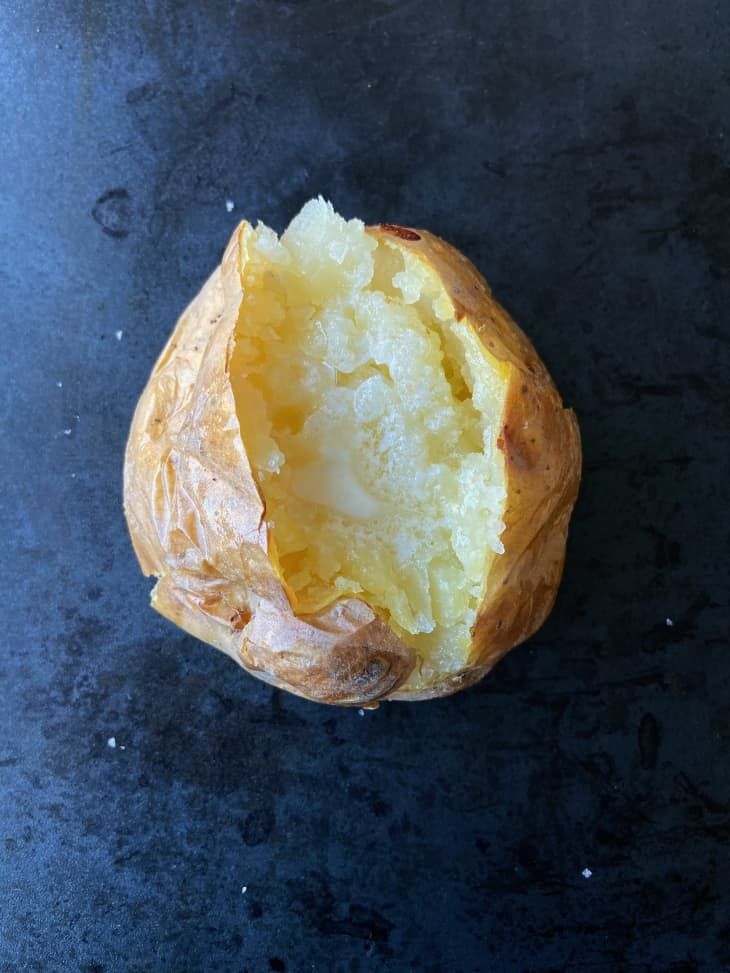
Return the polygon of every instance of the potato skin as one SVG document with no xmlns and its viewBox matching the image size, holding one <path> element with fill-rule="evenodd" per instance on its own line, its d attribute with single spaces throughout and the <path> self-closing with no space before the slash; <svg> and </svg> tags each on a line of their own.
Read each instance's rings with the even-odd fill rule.
<svg viewBox="0 0 730 973">
<path fill-rule="evenodd" d="M 143 572 L 159 578 L 152 594 L 152 607 L 191 634 L 219 648 L 257 677 L 317 702 L 370 707 L 382 699 L 420 699 L 449 694 L 477 681 L 512 647 L 527 638 L 541 624 L 553 605 L 562 569 L 569 516 L 576 496 L 580 473 L 580 442 L 575 416 L 563 408 L 560 397 L 530 342 L 492 297 L 481 275 L 459 252 L 428 232 L 385 224 L 367 229 L 375 238 L 385 234 L 438 272 L 459 316 L 475 329 L 493 356 L 509 367 L 509 380 L 499 444 L 505 453 L 508 491 L 503 555 L 496 558 L 473 632 L 473 642 L 467 668 L 418 692 L 398 692 L 416 665 L 415 654 L 364 601 L 344 598 L 315 615 L 296 616 L 283 584 L 269 558 L 265 508 L 241 440 L 229 370 L 242 291 L 240 273 L 245 264 L 253 230 L 245 221 L 236 228 L 220 264 L 179 320 L 152 373 L 135 412 L 126 449 L 124 471 L 124 507 L 131 538 Z"/>
</svg>

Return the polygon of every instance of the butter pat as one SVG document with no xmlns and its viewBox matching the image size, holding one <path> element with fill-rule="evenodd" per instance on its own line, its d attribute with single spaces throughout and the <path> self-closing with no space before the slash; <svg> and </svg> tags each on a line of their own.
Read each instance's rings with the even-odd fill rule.
<svg viewBox="0 0 730 973">
<path fill-rule="evenodd" d="M 301 500 L 330 508 L 345 516 L 361 520 L 367 520 L 376 516 L 379 510 L 379 502 L 360 483 L 353 470 L 349 459 L 344 453 L 336 454 L 329 451 L 322 458 L 293 471 L 292 486 L 294 494 Z"/>
</svg>

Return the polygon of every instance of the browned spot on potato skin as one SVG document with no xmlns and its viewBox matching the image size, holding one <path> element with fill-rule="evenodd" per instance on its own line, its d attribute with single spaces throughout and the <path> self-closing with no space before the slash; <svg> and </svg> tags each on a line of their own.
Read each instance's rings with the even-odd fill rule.
<svg viewBox="0 0 730 973">
<path fill-rule="evenodd" d="M 497 439 L 497 448 L 504 453 L 507 461 L 517 472 L 525 472 L 530 469 L 533 464 L 528 454 L 524 443 L 515 438 L 508 425 L 505 424 Z"/>
<path fill-rule="evenodd" d="M 412 230 L 397 225 L 385 223 L 387 224 L 380 224 L 380 229 L 403 240 L 414 241 L 419 241 L 421 238 L 419 234 Z"/>
<path fill-rule="evenodd" d="M 252 616 L 250 611 L 237 610 L 230 618 L 230 624 L 234 631 L 241 631 L 249 622 Z"/>
<path fill-rule="evenodd" d="M 368 661 L 360 673 L 353 678 L 356 685 L 372 684 L 378 682 L 385 674 L 389 668 L 387 661 L 378 657 L 374 657 Z"/>
</svg>

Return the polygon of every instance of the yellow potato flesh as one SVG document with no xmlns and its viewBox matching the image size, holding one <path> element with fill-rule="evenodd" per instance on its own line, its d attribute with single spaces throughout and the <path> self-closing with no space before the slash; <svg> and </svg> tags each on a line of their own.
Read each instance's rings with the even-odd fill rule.
<svg viewBox="0 0 730 973">
<path fill-rule="evenodd" d="M 298 614 L 315 612 L 343 595 L 365 599 L 420 656 L 421 669 L 458 670 L 464 665 L 474 621 L 492 560 L 500 554 L 505 485 L 503 458 L 496 444 L 505 395 L 505 378 L 489 360 L 476 334 L 459 321 L 438 279 L 419 260 L 369 236 L 360 220 L 343 221 L 322 199 L 308 202 L 280 239 L 261 224 L 242 275 L 244 297 L 237 326 L 231 378 L 243 440 L 266 507 L 272 551 Z"/>
</svg>

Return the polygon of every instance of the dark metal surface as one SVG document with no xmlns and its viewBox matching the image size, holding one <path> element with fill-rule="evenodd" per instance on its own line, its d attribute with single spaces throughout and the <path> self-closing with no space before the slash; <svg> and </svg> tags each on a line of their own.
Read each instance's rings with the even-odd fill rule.
<svg viewBox="0 0 730 973">
<path fill-rule="evenodd" d="M 730 4 L 718 2 L 439 2 L 5 0 L 0 6 L 0 287 L 2 291 L 2 631 L 0 653 L 0 972 L 20 971 L 323 971 L 718 973 L 730 969 L 730 656 L 727 649 L 727 413 L 730 187 L 728 143 Z M 586 471 L 562 591 L 550 623 L 478 688 L 435 704 L 387 705 L 372 714 L 325 709 L 273 691 L 153 615 L 126 533 L 119 496 L 122 452 L 133 406 L 173 321 L 214 266 L 239 216 L 261 217 L 279 230 L 307 197 L 322 192 L 346 215 L 426 226 L 465 249 L 536 343 L 583 427 Z"/>
</svg>

